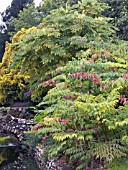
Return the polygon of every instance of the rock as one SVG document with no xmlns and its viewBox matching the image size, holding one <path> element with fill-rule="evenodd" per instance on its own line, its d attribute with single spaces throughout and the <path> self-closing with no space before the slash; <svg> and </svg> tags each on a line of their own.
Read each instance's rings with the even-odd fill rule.
<svg viewBox="0 0 128 170">
<path fill-rule="evenodd" d="M 6 112 L 7 113 L 3 116 L 0 115 L 0 123 L 1 121 L 0 128 L 0 132 L 4 132 L 5 134 L 8 133 L 6 134 L 11 134 L 11 133 L 16 135 L 17 137 L 18 139 L 19 137 L 20 141 L 22 140 L 24 135 L 23 134 L 24 131 L 26 131 L 30 130 L 30 127 L 35 125 L 36 123 L 32 121 L 24 119 L 22 119 L 18 117 L 14 117 L 14 110 L 13 112 L 12 109 L 11 108 L 10 115 Z M 11 114 L 11 110 L 13 114 L 13 117 Z"/>
<path fill-rule="evenodd" d="M 13 121 L 17 123 L 18 123 L 18 119 L 16 118 L 15 117 Z"/>
<path fill-rule="evenodd" d="M 46 169 L 44 170 L 75 170 L 75 167 L 72 167 L 66 164 L 66 162 L 63 163 L 58 159 L 59 160 L 55 159 L 50 159 L 46 158 L 48 157 L 44 158 L 42 158 L 42 156 L 44 157 L 44 155 L 46 156 L 47 154 L 47 152 L 48 148 L 43 146 L 39 147 L 41 146 L 37 146 L 34 150 L 34 156 L 37 163 L 40 169 L 42 170 Z"/>
<path fill-rule="evenodd" d="M 11 119 L 11 115 L 7 115 L 6 118 L 6 122 L 7 122 L 11 121 L 12 117 Z"/>
</svg>

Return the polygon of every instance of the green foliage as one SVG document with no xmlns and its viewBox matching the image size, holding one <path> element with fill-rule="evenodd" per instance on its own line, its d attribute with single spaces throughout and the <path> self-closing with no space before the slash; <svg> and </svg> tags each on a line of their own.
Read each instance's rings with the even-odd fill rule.
<svg viewBox="0 0 128 170">
<path fill-rule="evenodd" d="M 50 11 L 56 9 L 57 9 L 61 7 L 65 7 L 68 3 L 68 5 L 72 5 L 78 3 L 78 0 L 43 0 L 40 6 L 40 10 L 42 11 L 43 15 L 44 16 L 48 16 L 46 15 L 50 14 Z"/>
<path fill-rule="evenodd" d="M 13 50 L 10 54 L 13 55 L 10 69 L 15 69 L 20 67 L 20 72 L 25 73 L 22 75 L 29 75 L 30 90 L 24 95 L 29 96 L 34 100 L 40 101 L 36 108 L 36 115 L 34 119 L 39 124 L 35 126 L 30 134 L 43 135 L 42 142 L 45 145 L 47 141 L 52 140 L 51 147 L 49 151 L 49 157 L 65 155 L 69 161 L 76 163 L 78 169 L 86 168 L 91 160 L 99 160 L 108 163 L 118 158 L 127 156 L 128 150 L 128 71 L 128 50 L 127 52 L 128 43 L 123 41 L 119 41 L 112 37 L 115 32 L 115 27 L 108 23 L 109 19 L 102 16 L 101 12 L 107 8 L 105 4 L 92 0 L 83 0 L 77 4 L 60 8 L 52 11 L 47 17 L 43 19 L 43 23 L 36 27 L 33 27 L 27 30 L 21 29 L 13 38 L 11 46 Z"/>
<path fill-rule="evenodd" d="M 13 45 L 14 47 L 16 46 L 18 50 L 14 51 L 14 59 L 15 63 L 22 66 L 22 70 L 23 72 L 27 71 L 31 78 L 31 88 L 35 88 L 39 82 L 46 79 L 53 69 L 57 68 L 59 66 L 64 65 L 68 61 L 73 59 L 71 58 L 80 58 L 82 51 L 86 51 L 89 47 L 93 41 L 106 41 L 107 37 L 114 33 L 112 25 L 108 23 L 109 18 L 105 18 L 100 14 L 106 6 L 103 4 L 101 4 L 94 0 L 89 1 L 82 1 L 75 5 L 71 6 L 62 7 L 56 10 L 53 10 L 50 15 L 43 19 L 43 23 L 38 26 L 33 32 L 28 32 L 22 36 L 19 42 Z M 41 96 L 42 92 L 40 89 L 38 91 Z"/>
<path fill-rule="evenodd" d="M 42 19 L 42 14 L 38 11 L 38 7 L 37 9 L 34 4 L 30 4 L 32 5 L 28 5 L 20 11 L 17 17 L 18 18 L 11 17 L 11 23 L 10 21 L 9 25 L 14 27 L 14 31 L 16 32 L 20 30 L 22 29 L 20 28 L 24 28 L 27 29 L 33 27 L 31 26 L 36 26 L 40 23 Z M 12 33 L 11 31 L 11 34 L 14 34 L 14 32 Z"/>
<path fill-rule="evenodd" d="M 39 87 L 53 86 L 52 88 L 38 105 L 39 108 L 47 105 L 46 110 L 39 110 L 34 119 L 42 125 L 36 133 L 41 133 L 46 134 L 54 139 L 56 143 L 50 151 L 50 156 L 58 155 L 62 152 L 70 158 L 70 160 L 82 161 L 78 169 L 85 167 L 92 157 L 109 162 L 115 160 L 113 159 L 127 156 L 128 148 L 127 150 L 128 136 L 127 132 L 128 130 L 128 121 L 127 117 L 128 109 L 128 95 L 127 91 L 128 83 L 128 76 L 127 72 L 128 68 L 127 44 L 121 44 L 117 41 L 116 44 L 111 43 L 111 47 L 106 48 L 107 44 L 101 43 L 99 47 L 94 45 L 91 49 L 95 53 L 90 55 L 85 51 L 86 56 L 81 59 L 68 62 L 65 66 L 58 68 L 52 72 L 52 78 L 39 84 Z"/>
<path fill-rule="evenodd" d="M 27 148 L 29 148 L 30 151 L 32 151 L 40 141 L 42 137 L 42 133 L 41 136 L 41 137 L 38 135 L 34 133 L 27 133 L 26 131 L 24 138 L 24 140 L 22 142 L 22 147 L 26 149 Z"/>
</svg>

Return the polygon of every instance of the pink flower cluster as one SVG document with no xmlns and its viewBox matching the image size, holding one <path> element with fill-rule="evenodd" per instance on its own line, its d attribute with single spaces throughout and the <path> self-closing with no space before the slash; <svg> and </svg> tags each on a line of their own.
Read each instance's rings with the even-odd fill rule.
<svg viewBox="0 0 128 170">
<path fill-rule="evenodd" d="M 72 73 L 70 76 L 73 78 L 80 79 L 78 78 L 82 78 L 82 80 L 84 80 L 89 79 L 87 80 L 92 79 L 93 84 L 99 84 L 100 80 L 99 79 L 95 73 L 91 73 L 79 72 L 75 72 L 77 73 Z"/>
<path fill-rule="evenodd" d="M 42 128 L 42 125 L 41 124 L 39 125 L 34 126 L 34 130 L 36 131 L 41 128 Z"/>
<path fill-rule="evenodd" d="M 61 72 L 61 68 L 57 68 L 55 71 L 55 72 L 60 73 Z"/>
<path fill-rule="evenodd" d="M 52 31 L 55 31 L 55 28 L 53 27 L 49 29 Z"/>
<path fill-rule="evenodd" d="M 63 98 L 66 100 L 71 99 L 69 100 L 74 99 L 75 100 L 77 98 L 75 93 L 73 96 L 64 96 Z"/>
<path fill-rule="evenodd" d="M 106 89 L 106 84 L 102 84 L 100 87 L 101 92 L 102 91 Z"/>
<path fill-rule="evenodd" d="M 128 97 L 127 99 L 124 95 L 120 95 L 119 99 L 119 103 L 122 104 L 127 102 L 128 101 Z"/>
<path fill-rule="evenodd" d="M 70 117 L 66 119 L 62 119 L 60 118 L 58 122 L 60 123 L 67 124 L 70 122 L 72 122 L 74 120 L 73 117 Z M 71 133 L 71 129 L 69 129 L 70 131 Z M 69 132 L 68 130 L 67 132 Z"/>
<path fill-rule="evenodd" d="M 55 86 L 56 84 L 56 82 L 51 80 L 47 80 L 49 81 L 45 81 L 39 84 L 42 86 Z"/>
<path fill-rule="evenodd" d="M 121 76 L 124 78 L 128 78 L 128 73 L 126 73 Z"/>
<path fill-rule="evenodd" d="M 60 123 L 69 124 L 67 123 L 71 120 L 67 119 L 62 119 L 59 121 Z"/>
</svg>

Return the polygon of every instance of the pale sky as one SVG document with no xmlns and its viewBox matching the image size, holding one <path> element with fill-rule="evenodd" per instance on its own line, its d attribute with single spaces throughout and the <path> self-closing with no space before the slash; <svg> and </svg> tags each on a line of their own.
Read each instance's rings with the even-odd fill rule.
<svg viewBox="0 0 128 170">
<path fill-rule="evenodd" d="M 11 5 L 12 0 L 0 0 L 0 12 L 4 12 L 2 11 L 6 10 L 6 8 L 10 5 Z M 34 1 L 37 7 L 39 4 L 39 3 L 43 0 L 34 0 Z M 0 22 L 1 24 L 1 20 L 0 18 Z"/>
</svg>

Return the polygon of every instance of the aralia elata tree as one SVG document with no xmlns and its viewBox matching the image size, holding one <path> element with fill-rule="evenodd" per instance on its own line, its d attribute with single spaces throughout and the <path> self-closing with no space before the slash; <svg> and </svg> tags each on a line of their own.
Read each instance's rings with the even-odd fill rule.
<svg viewBox="0 0 128 170">
<path fill-rule="evenodd" d="M 23 28 L 13 39 L 12 46 L 15 50 L 12 52 L 13 56 L 13 62 L 12 67 L 16 68 L 20 66 L 22 73 L 30 76 L 30 90 L 25 94 L 26 96 L 31 95 L 32 99 L 41 103 L 37 106 L 46 107 L 48 108 L 41 110 L 37 107 L 35 111 L 39 113 L 35 116 L 35 120 L 40 124 L 34 127 L 34 133 L 46 135 L 43 138 L 43 144 L 49 140 L 53 140 L 49 154 L 51 156 L 64 154 L 71 160 L 77 163 L 79 169 L 85 168 L 90 161 L 98 159 L 109 162 L 118 157 L 126 156 L 128 139 L 127 133 L 128 129 L 127 113 L 128 107 L 127 103 L 128 99 L 127 88 L 128 82 L 127 63 L 128 59 L 127 48 L 127 42 L 118 41 L 113 37 L 114 31 L 114 27 L 108 23 L 109 19 L 102 16 L 101 13 L 107 6 L 94 0 L 84 0 L 72 6 L 62 7 L 51 12 L 43 21 L 39 26 L 23 31 Z M 43 98 L 44 91 L 48 94 Z M 19 35 L 21 35 L 17 42 L 16 40 Z"/>
</svg>

